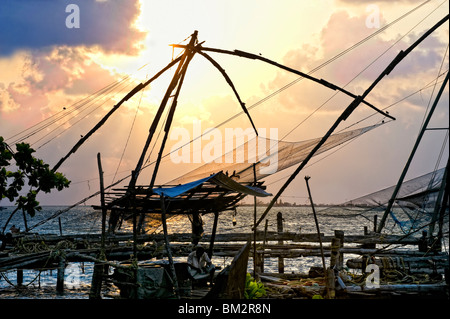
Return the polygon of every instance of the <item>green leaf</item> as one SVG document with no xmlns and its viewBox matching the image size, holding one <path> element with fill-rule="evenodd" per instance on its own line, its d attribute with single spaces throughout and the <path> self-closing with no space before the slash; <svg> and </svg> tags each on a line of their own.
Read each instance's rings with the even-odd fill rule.
<svg viewBox="0 0 450 319">
<path fill-rule="evenodd" d="M 7 197 L 11 202 L 16 200 L 16 206 L 26 212 L 31 216 L 33 216 L 42 209 L 36 199 L 37 191 L 32 189 L 38 189 L 47 193 L 54 189 L 60 191 L 70 186 L 70 182 L 64 175 L 58 172 L 53 172 L 48 165 L 43 160 L 33 157 L 34 150 L 26 143 L 20 143 L 16 144 L 16 151 L 14 154 L 4 140 L 0 135 L 0 199 Z M 22 190 L 26 183 L 30 188 L 29 192 L 24 196 L 19 194 Z M 12 171 L 6 170 L 6 167 L 16 164 L 17 171 Z M 13 158 L 16 163 L 10 163 Z"/>
</svg>

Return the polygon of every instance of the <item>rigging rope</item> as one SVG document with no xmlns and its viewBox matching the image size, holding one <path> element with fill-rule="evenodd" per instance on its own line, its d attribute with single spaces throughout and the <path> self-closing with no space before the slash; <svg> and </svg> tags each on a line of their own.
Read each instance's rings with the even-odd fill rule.
<svg viewBox="0 0 450 319">
<path fill-rule="evenodd" d="M 98 105 L 92 104 L 92 107 L 96 107 L 90 111 L 79 119 L 73 123 L 67 128 L 63 129 L 64 130 L 38 147 L 37 149 L 41 148 L 50 142 L 59 137 L 75 125 L 86 118 L 95 111 L 97 111 L 101 106 L 107 102 L 109 101 L 107 99 Z M 86 111 L 89 106 L 88 104 L 88 107 L 84 110 L 83 110 L 78 114 L 74 115 L 73 117 L 62 123 L 58 124 L 58 127 L 57 127 L 39 139 L 30 145 L 33 145 L 59 129 L 65 124 L 71 122 L 69 121 L 81 114 L 81 112 Z M 126 88 L 132 84 L 134 83 L 130 82 L 120 89 L 120 91 L 115 94 L 115 96 L 120 93 Z"/>
<path fill-rule="evenodd" d="M 109 91 L 122 82 L 127 80 L 131 77 L 128 75 L 120 80 L 111 83 L 105 87 L 76 102 L 69 106 L 45 119 L 22 131 L 12 136 L 7 139 L 8 141 L 14 138 L 17 138 L 9 143 L 13 144 L 20 142 L 36 134 L 77 110 L 87 104 Z M 27 132 L 33 129 L 33 131 Z M 69 111 L 65 110 L 69 109 Z"/>
<path fill-rule="evenodd" d="M 141 92 L 141 94 L 139 100 L 134 116 L 126 142 L 123 150 L 117 167 L 113 178 L 112 180 L 112 184 L 113 183 L 115 179 L 119 169 L 122 161 L 129 142 L 134 126 L 137 116 L 145 89 L 144 87 Z M 146 77 L 146 81 L 148 78 L 148 74 Z"/>
</svg>

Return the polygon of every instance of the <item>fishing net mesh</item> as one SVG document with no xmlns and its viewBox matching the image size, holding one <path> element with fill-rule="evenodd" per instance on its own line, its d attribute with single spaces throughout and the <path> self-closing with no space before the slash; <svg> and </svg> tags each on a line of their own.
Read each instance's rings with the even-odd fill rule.
<svg viewBox="0 0 450 319">
<path fill-rule="evenodd" d="M 251 182 L 262 179 L 267 176 L 277 173 L 294 165 L 301 163 L 310 153 L 316 145 L 320 142 L 321 138 L 316 138 L 308 140 L 295 142 L 290 142 L 275 140 L 259 136 L 255 136 L 239 146 L 208 163 L 207 163 L 168 183 L 173 185 L 191 182 L 211 175 L 220 171 L 235 177 L 237 181 L 242 183 Z M 377 127 L 382 124 L 374 125 L 347 131 L 331 135 L 315 154 L 318 155 L 332 149 L 349 141 Z"/>
<path fill-rule="evenodd" d="M 391 230 L 398 229 L 404 234 L 415 233 L 419 234 L 418 230 L 426 230 L 428 225 L 432 222 L 433 215 L 437 214 L 436 207 L 440 207 L 439 201 L 443 199 L 439 197 L 445 175 L 445 168 L 442 168 L 426 174 L 403 182 L 394 201 L 388 220 Z M 352 200 L 339 205 L 345 209 L 347 213 L 340 216 L 347 217 L 350 215 L 359 215 L 364 216 L 368 219 L 372 219 L 374 215 L 378 215 L 383 214 L 392 195 L 396 186 L 395 185 Z M 448 209 L 445 218 L 444 223 L 448 225 Z M 326 209 L 321 213 L 328 214 L 333 210 L 329 209 Z"/>
</svg>

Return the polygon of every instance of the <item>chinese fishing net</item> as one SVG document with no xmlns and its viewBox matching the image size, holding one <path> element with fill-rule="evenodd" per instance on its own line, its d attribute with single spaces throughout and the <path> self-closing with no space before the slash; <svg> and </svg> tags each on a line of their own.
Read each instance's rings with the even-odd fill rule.
<svg viewBox="0 0 450 319">
<path fill-rule="evenodd" d="M 443 198 L 443 189 L 442 184 L 445 179 L 445 168 L 440 169 L 429 173 L 403 182 L 389 214 L 391 229 L 398 227 L 402 233 L 407 234 L 415 232 L 422 229 L 426 230 L 433 218 L 436 220 L 439 213 L 437 210 L 441 207 Z M 369 219 L 376 215 L 382 215 L 384 212 L 396 186 L 395 185 L 352 200 L 339 205 L 348 213 L 339 215 L 344 218 L 360 215 Z M 321 215 L 333 215 L 338 218 L 330 207 L 321 211 Z M 448 210 L 445 217 L 448 224 Z"/>
<path fill-rule="evenodd" d="M 255 181 L 255 176 L 258 181 L 270 175 L 277 173 L 294 165 L 300 164 L 310 153 L 315 146 L 320 142 L 321 138 L 316 138 L 308 140 L 293 142 L 280 141 L 259 136 L 254 136 L 241 144 L 232 150 L 225 153 L 214 160 L 199 167 L 175 179 L 168 183 L 174 185 L 188 183 L 211 175 L 220 171 L 234 177 L 239 183 L 250 183 Z M 374 125 L 347 131 L 338 133 L 331 135 L 315 154 L 316 156 L 343 144 L 383 124 Z"/>
</svg>

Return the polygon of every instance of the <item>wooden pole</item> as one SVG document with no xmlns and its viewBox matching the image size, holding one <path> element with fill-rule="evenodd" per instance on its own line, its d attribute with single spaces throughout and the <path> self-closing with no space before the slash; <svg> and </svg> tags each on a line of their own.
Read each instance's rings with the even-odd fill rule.
<svg viewBox="0 0 450 319">
<path fill-rule="evenodd" d="M 147 152 L 149 146 L 162 114 L 174 89 L 178 86 L 177 90 L 174 96 L 168 115 L 164 129 L 165 133 L 163 137 L 154 168 L 149 188 L 151 190 L 155 183 L 157 174 L 168 135 L 170 126 L 172 122 L 175 110 L 177 105 L 177 101 L 188 65 L 194 54 L 187 50 L 183 55 L 181 60 L 165 94 L 155 117 L 150 128 L 148 137 L 135 170 L 135 176 L 130 181 L 129 188 L 134 188 L 139 174 L 142 167 L 144 158 Z M 137 232 L 141 233 L 146 213 L 142 212 L 137 226 Z M 192 35 L 191 42 L 192 45 L 197 41 L 196 32 Z"/>
<path fill-rule="evenodd" d="M 94 267 L 92 277 L 90 290 L 89 295 L 89 299 L 101 299 L 101 294 L 102 282 L 104 271 L 104 265 L 105 265 L 103 261 L 101 262 L 97 259 L 94 263 Z"/>
<path fill-rule="evenodd" d="M 173 61 L 179 62 L 177 69 L 173 78 L 160 105 L 149 130 L 149 133 L 142 152 L 135 169 L 135 173 L 130 182 L 130 188 L 134 187 L 138 176 L 140 172 L 145 159 L 145 157 L 153 137 L 154 133 L 155 133 L 161 117 L 172 91 L 176 84 L 178 80 L 178 75 L 181 68 L 187 56 L 188 55 L 184 54 L 180 57 Z M 197 31 L 195 31 L 191 38 L 197 37 Z"/>
<path fill-rule="evenodd" d="M 309 196 L 310 201 L 313 212 L 314 219 L 316 227 L 319 240 L 320 249 L 323 268 L 324 273 L 327 279 L 327 296 L 330 297 L 330 288 L 331 288 L 328 280 L 330 279 L 329 277 L 329 273 L 327 270 L 324 255 L 323 247 L 320 230 L 318 221 L 310 189 L 308 180 L 309 181 L 310 177 L 305 175 L 305 179 Z"/>
<path fill-rule="evenodd" d="M 62 232 L 62 228 L 61 219 L 62 218 L 58 217 L 58 221 L 59 227 L 60 236 L 63 236 Z"/>
<path fill-rule="evenodd" d="M 435 224 L 438 220 L 442 205 L 445 200 L 444 194 L 446 189 L 446 186 L 448 170 L 449 163 L 448 161 L 445 169 L 441 183 L 441 186 L 436 200 L 436 204 L 434 208 L 434 213 L 433 211 L 432 219 L 429 226 L 429 233 L 430 239 L 433 239 L 434 236 L 433 236 L 435 228 Z M 439 245 L 441 242 L 441 238 L 438 238 Z M 450 161 L 450 158 L 447 160 Z M 439 235 L 439 230 L 438 233 Z"/>
<path fill-rule="evenodd" d="M 401 174 L 396 186 L 386 208 L 376 232 L 380 233 L 384 226 L 386 221 L 387 217 L 391 211 L 393 205 L 406 175 L 409 169 L 409 167 L 414 157 L 420 143 L 430 121 L 435 109 L 442 94 L 446 86 L 449 79 L 449 74 L 448 72 L 435 99 L 433 104 L 421 129 L 408 159 Z"/>
<path fill-rule="evenodd" d="M 257 225 L 264 219 L 280 196 L 303 168 L 307 165 L 309 161 L 321 147 L 325 143 L 341 122 L 346 120 L 361 103 L 364 103 L 364 100 L 377 84 L 395 68 L 399 62 L 413 50 L 417 46 L 434 31 L 448 20 L 449 15 L 447 15 L 425 33 L 405 51 L 400 51 L 396 58 L 392 61 L 371 85 L 366 89 L 362 95 L 354 97 L 354 101 L 351 102 L 344 111 L 330 128 L 320 141 L 311 151 L 293 173 L 286 181 L 273 198 L 261 216 L 257 224 Z M 379 112 L 386 116 L 388 115 L 383 112 Z"/>
<path fill-rule="evenodd" d="M 103 173 L 101 159 L 101 154 L 99 153 L 98 152 L 97 157 L 99 174 L 100 186 L 101 203 L 102 213 L 102 227 L 101 232 L 102 230 L 101 243 L 101 247 L 104 252 L 105 247 L 106 227 L 106 220 L 107 210 L 105 204 L 104 182 L 103 177 Z"/>
<path fill-rule="evenodd" d="M 209 253 L 208 254 L 211 260 L 211 258 L 212 258 L 214 246 L 216 233 L 217 229 L 218 220 L 219 212 L 215 211 L 217 212 L 214 212 L 214 219 L 212 233 L 210 241 Z"/>
<path fill-rule="evenodd" d="M 268 224 L 268 220 L 266 218 L 265 226 L 263 242 L 263 252 L 261 258 L 261 273 L 264 273 L 264 266 L 265 250 L 267 239 Z"/>
<path fill-rule="evenodd" d="M 440 207 L 439 222 L 438 237 L 439 241 L 442 241 L 443 237 L 443 233 L 444 219 L 449 201 L 449 186 L 447 182 L 446 181 L 446 185 L 444 195 L 442 202 L 441 209 Z M 450 277 L 445 277 L 448 278 Z"/>
<path fill-rule="evenodd" d="M 283 232 L 283 220 L 282 213 L 280 212 L 278 212 L 277 217 L 277 233 L 281 235 Z M 278 269 L 279 273 L 284 273 L 284 259 L 283 257 L 279 257 L 278 260 Z M 283 244 L 283 240 L 279 240 L 277 243 L 282 245 Z"/>
<path fill-rule="evenodd" d="M 212 59 L 203 52 L 206 51 L 213 52 L 232 55 L 246 58 L 255 60 L 259 60 L 275 66 L 280 68 L 284 70 L 298 75 L 302 77 L 322 85 L 333 90 L 338 90 L 347 95 L 353 98 L 357 98 L 357 96 L 343 88 L 329 82 L 323 79 L 319 79 L 312 76 L 308 74 L 302 72 L 280 64 L 276 62 L 258 55 L 238 50 L 231 51 L 227 50 L 205 47 L 201 46 L 200 48 L 196 47 L 199 53 L 204 56 L 217 67 L 217 63 L 214 63 Z M 389 115 L 387 112 L 385 113 L 366 101 L 362 100 L 361 102 L 367 105 L 378 112 L 379 112 L 392 119 L 395 120 L 395 118 Z M 172 44 L 171 46 L 179 48 L 186 48 L 186 45 Z M 219 69 L 225 77 L 224 70 L 219 67 Z M 247 113 L 246 109 L 243 111 Z"/>
<path fill-rule="evenodd" d="M 57 273 L 57 278 L 56 289 L 58 293 L 63 293 L 64 291 L 64 281 L 65 263 L 65 259 L 63 255 L 60 255 L 59 257 Z"/>
<path fill-rule="evenodd" d="M 254 196 L 254 212 L 253 235 L 254 239 L 253 248 L 253 261 L 254 267 L 253 272 L 253 276 L 256 280 L 256 274 L 257 274 L 256 270 L 258 262 L 257 261 L 257 249 L 256 244 L 257 246 L 256 235 L 257 229 L 256 225 L 257 217 L 257 198 L 258 197 Z M 256 177 L 256 171 L 255 162 L 253 165 L 254 183 L 255 187 L 256 185 L 257 180 Z"/>
<path fill-rule="evenodd" d="M 340 239 L 336 237 L 335 236 L 332 240 L 331 245 L 330 268 L 332 269 L 340 267 L 339 266 L 340 247 L 340 243 L 341 243 Z"/>
<path fill-rule="evenodd" d="M 168 136 L 174 115 L 182 85 L 186 74 L 189 63 L 194 55 L 194 51 L 189 51 L 185 53 L 186 59 L 180 72 L 175 75 L 173 85 L 175 86 L 168 88 L 169 97 L 171 93 L 175 88 L 177 86 L 170 109 L 169 111 L 164 129 L 165 133 L 160 147 L 152 176 L 150 184 L 150 189 L 152 189 L 156 180 L 156 176 L 158 171 L 164 149 Z M 194 45 L 197 40 L 197 33 L 195 32 L 192 37 L 190 42 L 192 46 Z"/>
<path fill-rule="evenodd" d="M 112 108 L 96 125 L 94 128 L 93 128 L 78 141 L 72 148 L 52 169 L 52 171 L 56 171 L 70 155 L 76 152 L 86 140 L 98 130 L 121 105 L 137 93 L 142 89 L 149 85 L 151 82 L 155 80 L 174 65 L 180 61 L 181 57 L 171 61 L 171 62 L 154 76 L 146 82 L 139 84 L 133 89 Z"/>
<path fill-rule="evenodd" d="M 18 286 L 22 286 L 23 282 L 23 269 L 17 269 L 17 280 L 16 278 L 17 284 Z"/>
<path fill-rule="evenodd" d="M 338 270 L 342 270 L 344 267 L 344 255 L 342 251 L 343 246 L 344 244 L 344 240 L 345 236 L 344 235 L 344 231 L 339 230 L 335 230 L 335 237 L 339 239 L 339 246 L 338 248 L 339 252 L 339 256 L 338 260 L 337 267 Z"/>
<path fill-rule="evenodd" d="M 168 256 L 170 269 L 171 269 L 173 284 L 174 284 L 175 292 L 177 298 L 180 298 L 179 292 L 179 288 L 175 269 L 172 254 L 168 237 L 167 223 L 166 216 L 166 208 L 165 203 L 164 196 L 162 193 L 160 197 L 161 205 L 161 213 L 163 228 L 166 251 Z"/>
<path fill-rule="evenodd" d="M 103 173 L 101 161 L 101 156 L 98 152 L 97 156 L 100 184 L 101 203 L 102 211 L 102 223 L 101 246 L 100 253 L 98 257 L 99 260 L 106 260 L 105 249 L 106 225 L 106 215 L 107 211 L 105 205 L 104 190 Z M 91 286 L 89 297 L 91 299 L 101 299 L 101 290 L 105 266 L 106 265 L 102 262 L 95 261 L 94 265 L 94 269 L 92 277 Z"/>
</svg>

